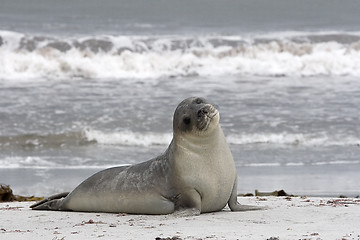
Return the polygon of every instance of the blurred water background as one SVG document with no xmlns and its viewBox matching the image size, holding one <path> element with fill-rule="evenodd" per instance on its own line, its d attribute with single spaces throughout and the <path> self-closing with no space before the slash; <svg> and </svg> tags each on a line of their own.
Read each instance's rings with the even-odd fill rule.
<svg viewBox="0 0 360 240">
<path fill-rule="evenodd" d="M 2 0 L 0 8 L 0 182 L 10 184 L 16 194 L 31 195 L 47 195 L 71 190 L 91 174 L 108 167 L 136 163 L 147 160 L 164 152 L 172 137 L 172 115 L 178 103 L 189 96 L 202 96 L 220 107 L 221 123 L 234 156 L 239 176 L 238 192 L 269 191 L 283 189 L 294 194 L 333 196 L 341 195 L 356 196 L 360 193 L 360 9 L 358 1 L 314 0 L 280 0 L 276 1 L 258 0 L 186 0 L 182 1 L 168 0 L 145 1 L 93 0 L 54 1 L 38 0 Z"/>
</svg>

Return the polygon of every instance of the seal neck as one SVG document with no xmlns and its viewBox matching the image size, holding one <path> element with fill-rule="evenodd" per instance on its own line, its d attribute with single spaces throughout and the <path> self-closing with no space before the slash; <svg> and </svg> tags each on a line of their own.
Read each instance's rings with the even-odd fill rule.
<svg viewBox="0 0 360 240">
<path fill-rule="evenodd" d="M 212 130 L 211 133 L 196 135 L 198 134 L 182 134 L 174 135 L 173 140 L 174 138 L 174 144 L 179 148 L 190 150 L 198 152 L 201 152 L 201 150 L 210 150 L 212 147 L 222 143 L 225 139 L 223 132 L 220 126 L 218 126 L 218 127 Z"/>
</svg>

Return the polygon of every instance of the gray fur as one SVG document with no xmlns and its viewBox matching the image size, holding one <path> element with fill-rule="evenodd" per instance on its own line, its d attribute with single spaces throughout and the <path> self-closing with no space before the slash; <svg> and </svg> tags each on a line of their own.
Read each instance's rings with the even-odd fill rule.
<svg viewBox="0 0 360 240">
<path fill-rule="evenodd" d="M 90 177 L 83 182 L 70 193 L 51 197 L 30 207 L 36 210 L 53 210 L 99 212 L 120 212 L 136 214 L 168 214 L 181 210 L 189 211 L 193 214 L 218 211 L 228 204 L 232 211 L 258 210 L 258 207 L 240 205 L 237 201 L 237 176 L 233 158 L 219 123 L 219 113 L 215 107 L 202 98 L 188 98 L 181 102 L 174 113 L 173 128 L 173 139 L 165 153 L 151 160 L 132 166 L 110 168 L 99 172 Z"/>
</svg>

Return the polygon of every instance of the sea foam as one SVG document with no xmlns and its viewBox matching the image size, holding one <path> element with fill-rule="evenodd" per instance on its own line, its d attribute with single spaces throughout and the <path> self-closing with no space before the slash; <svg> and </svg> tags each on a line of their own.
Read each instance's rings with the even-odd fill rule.
<svg viewBox="0 0 360 240">
<path fill-rule="evenodd" d="M 166 145 L 170 144 L 172 138 L 172 134 L 168 133 L 138 133 L 130 131 L 116 132 L 112 133 L 108 133 L 101 131 L 89 129 L 85 129 L 84 132 L 85 136 L 88 141 L 94 141 L 99 144 L 110 145 L 114 145 L 137 146 L 141 146 L 162 145 Z"/>
<path fill-rule="evenodd" d="M 272 145 L 313 146 L 360 146 L 360 139 L 354 136 L 332 136 L 322 133 L 314 134 L 316 133 L 291 133 L 283 132 L 281 133 L 250 133 L 228 134 L 226 137 L 228 144 L 233 145 L 262 144 Z M 108 145 L 140 146 L 164 145 L 165 146 L 171 142 L 172 137 L 172 133 L 136 132 L 129 131 L 117 132 L 107 132 L 91 129 L 86 129 L 84 132 L 84 136 L 87 141 L 92 141 L 99 144 Z"/>
<path fill-rule="evenodd" d="M 0 31 L 0 79 L 65 79 L 88 78 L 143 79 L 169 77 L 204 76 L 219 76 L 229 74 L 276 76 L 294 76 L 343 75 L 360 76 L 360 34 L 351 33 L 330 33 L 312 34 L 308 33 L 276 34 L 249 36 L 115 36 L 106 35 L 77 37 L 41 36 L 4 31 Z"/>
<path fill-rule="evenodd" d="M 4 136 L 0 137 L 0 148 L 16 148 L 27 149 L 50 148 L 60 148 L 68 146 L 80 146 L 92 144 L 127 146 L 165 146 L 169 145 L 172 139 L 172 133 L 168 132 L 136 132 L 128 130 L 110 132 L 89 128 L 88 127 L 78 132 L 69 132 L 58 134 L 41 135 L 33 134 L 13 136 Z M 360 146 L 360 139 L 356 136 L 352 135 L 338 134 L 332 135 L 325 133 L 297 133 L 281 132 L 277 133 L 273 132 L 266 133 L 266 132 L 261 133 L 231 133 L 226 135 L 227 142 L 231 145 L 240 145 L 259 144 L 285 146 L 336 146 Z"/>
</svg>

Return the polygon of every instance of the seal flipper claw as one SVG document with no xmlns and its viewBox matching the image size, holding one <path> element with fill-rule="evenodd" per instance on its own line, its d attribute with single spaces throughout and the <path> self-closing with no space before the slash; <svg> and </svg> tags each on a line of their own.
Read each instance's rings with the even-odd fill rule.
<svg viewBox="0 0 360 240">
<path fill-rule="evenodd" d="M 30 206 L 33 210 L 59 210 L 60 204 L 62 202 L 62 198 L 65 198 L 69 193 L 70 192 L 66 192 L 54 195 L 53 195 L 45 199 Z"/>
<path fill-rule="evenodd" d="M 201 215 L 199 214 L 201 213 L 199 209 L 193 208 L 189 208 L 187 209 L 183 209 L 175 211 L 173 214 L 174 217 L 189 217 Z"/>
<path fill-rule="evenodd" d="M 236 206 L 234 206 L 230 207 L 231 211 L 253 211 L 262 210 L 266 210 L 269 208 L 267 207 L 258 206 L 248 205 L 244 205 L 237 203 Z"/>
</svg>

